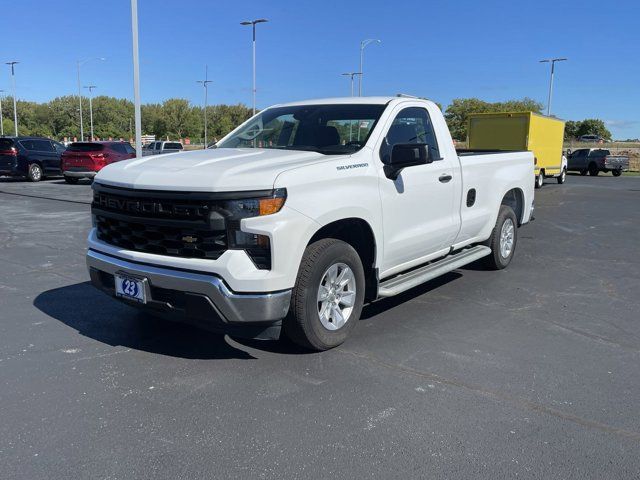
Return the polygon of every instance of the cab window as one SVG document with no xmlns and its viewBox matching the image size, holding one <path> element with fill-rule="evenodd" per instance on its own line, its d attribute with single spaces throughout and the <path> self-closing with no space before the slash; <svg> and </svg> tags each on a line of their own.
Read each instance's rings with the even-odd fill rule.
<svg viewBox="0 0 640 480">
<path fill-rule="evenodd" d="M 388 163 L 394 145 L 399 144 L 426 144 L 429 149 L 429 156 L 435 160 L 440 160 L 439 149 L 433 126 L 428 113 L 426 109 L 419 107 L 409 107 L 400 111 L 393 121 L 383 141 L 381 148 L 380 155 L 383 163 Z"/>
</svg>

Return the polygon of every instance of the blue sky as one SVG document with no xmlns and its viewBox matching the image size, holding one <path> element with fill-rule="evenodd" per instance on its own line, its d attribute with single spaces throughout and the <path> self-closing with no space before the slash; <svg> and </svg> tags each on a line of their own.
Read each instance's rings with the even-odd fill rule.
<svg viewBox="0 0 640 480">
<path fill-rule="evenodd" d="M 640 3 L 631 0 L 611 1 L 474 1 L 378 0 L 362 1 L 246 0 L 242 2 L 191 0 L 174 1 L 139 0 L 142 102 L 158 102 L 171 97 L 182 97 L 200 105 L 203 89 L 195 82 L 204 76 L 204 64 L 209 64 L 209 103 L 251 103 L 251 28 L 238 25 L 241 20 L 265 17 L 271 22 L 258 26 L 258 107 L 298 99 L 348 95 L 350 82 L 339 73 L 358 70 L 359 42 L 365 38 L 380 38 L 383 44 L 368 46 L 365 57 L 364 94 L 385 95 L 401 92 L 430 98 L 446 106 L 455 97 L 477 97 L 492 101 L 528 96 L 546 103 L 549 69 L 537 60 L 553 56 L 570 58 L 557 66 L 552 113 L 564 119 L 602 118 L 617 138 L 640 137 Z M 11 21 L 4 22 L 0 61 L 19 60 L 16 75 L 19 98 L 40 101 L 77 92 L 75 60 L 104 56 L 108 60 L 88 62 L 82 69 L 82 84 L 97 84 L 96 94 L 133 98 L 129 0 L 82 1 L 78 0 L 22 0 L 11 2 Z M 11 90 L 7 68 L 0 76 L 0 89 Z"/>
</svg>

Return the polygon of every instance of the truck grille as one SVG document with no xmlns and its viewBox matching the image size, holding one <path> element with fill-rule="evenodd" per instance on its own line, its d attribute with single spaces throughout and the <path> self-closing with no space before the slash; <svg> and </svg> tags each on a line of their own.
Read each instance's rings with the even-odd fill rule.
<svg viewBox="0 0 640 480">
<path fill-rule="evenodd" d="M 94 183 L 94 196 L 92 211 L 95 217 L 97 236 L 101 241 L 124 249 L 156 254 L 189 258 L 217 259 L 228 249 L 226 223 L 218 214 L 218 222 L 211 221 L 211 213 L 217 209 L 215 200 L 198 197 L 188 192 L 147 192 L 101 186 Z"/>
<path fill-rule="evenodd" d="M 112 218 L 97 213 L 96 220 L 97 235 L 100 240 L 112 245 L 130 250 L 171 256 L 216 259 L 227 249 L 226 230 L 219 231 L 204 229 L 184 228 L 165 226 L 151 222 L 139 223 Z"/>
<path fill-rule="evenodd" d="M 244 250 L 259 269 L 271 269 L 271 245 L 268 237 L 240 232 L 241 218 L 234 216 L 234 202 L 238 199 L 266 198 L 274 195 L 274 191 L 228 192 L 209 193 L 141 190 L 116 187 L 93 183 L 94 195 L 92 209 L 98 239 L 108 244 L 124 249 L 161 255 L 187 258 L 218 259 L 227 249 Z"/>
</svg>

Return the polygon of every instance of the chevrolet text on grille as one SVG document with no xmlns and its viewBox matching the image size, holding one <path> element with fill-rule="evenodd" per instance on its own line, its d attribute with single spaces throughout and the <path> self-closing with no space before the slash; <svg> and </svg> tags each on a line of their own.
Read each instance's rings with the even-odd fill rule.
<svg viewBox="0 0 640 480">
<path fill-rule="evenodd" d="M 125 212 L 153 214 L 162 214 L 190 216 L 202 216 L 207 214 L 209 210 L 208 205 L 183 205 L 153 201 L 146 201 L 125 199 L 101 194 L 96 195 L 96 203 L 100 206 L 112 210 L 117 210 Z"/>
</svg>

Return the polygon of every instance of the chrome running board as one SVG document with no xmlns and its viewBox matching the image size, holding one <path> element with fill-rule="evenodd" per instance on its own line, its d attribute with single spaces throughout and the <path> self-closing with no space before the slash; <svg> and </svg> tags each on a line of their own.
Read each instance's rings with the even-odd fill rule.
<svg viewBox="0 0 640 480">
<path fill-rule="evenodd" d="M 447 256 L 442 259 L 406 273 L 398 275 L 387 280 L 383 281 L 379 284 L 378 293 L 379 297 L 388 297 L 396 295 L 449 272 L 475 261 L 488 255 L 492 252 L 488 246 L 475 246 Z"/>
</svg>

